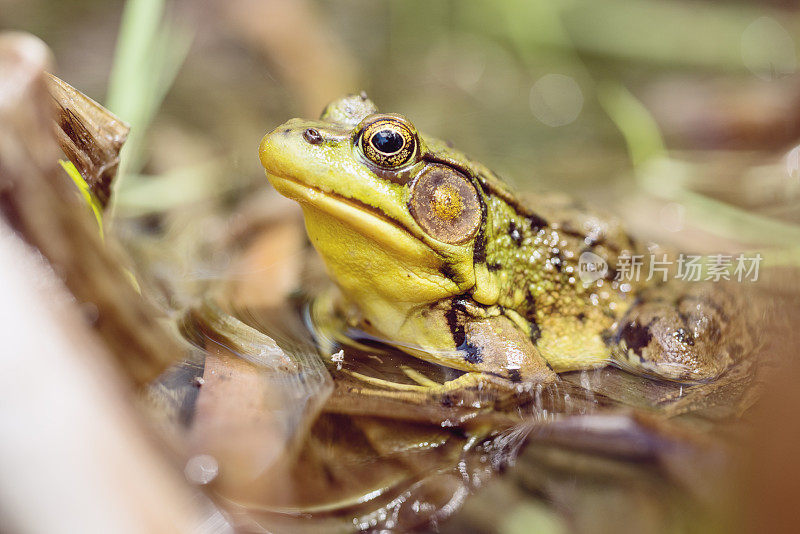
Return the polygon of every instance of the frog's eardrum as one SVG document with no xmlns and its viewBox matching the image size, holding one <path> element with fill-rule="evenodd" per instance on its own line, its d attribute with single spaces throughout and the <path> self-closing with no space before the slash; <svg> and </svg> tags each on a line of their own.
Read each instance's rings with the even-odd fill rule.
<svg viewBox="0 0 800 534">
<path fill-rule="evenodd" d="M 427 166 L 413 183 L 409 205 L 410 212 L 420 226 L 430 235 L 440 241 L 450 244 L 464 243 L 472 238 L 480 225 L 482 212 L 478 194 L 474 187 L 464 175 L 444 165 Z"/>
</svg>

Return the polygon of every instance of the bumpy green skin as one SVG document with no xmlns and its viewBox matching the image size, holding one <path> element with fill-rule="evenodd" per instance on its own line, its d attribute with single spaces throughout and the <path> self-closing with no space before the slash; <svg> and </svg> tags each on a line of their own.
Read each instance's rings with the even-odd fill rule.
<svg viewBox="0 0 800 534">
<path fill-rule="evenodd" d="M 373 104 L 364 95 L 346 97 L 331 104 L 318 122 L 294 119 L 265 135 L 260 147 L 261 160 L 273 185 L 283 194 L 298 201 L 303 208 L 309 235 L 342 293 L 333 313 L 345 314 L 352 325 L 383 338 L 418 358 L 468 372 L 458 386 L 502 388 L 553 381 L 555 372 L 601 366 L 613 361 L 633 371 L 674 380 L 705 380 L 721 373 L 745 348 L 727 343 L 727 331 L 734 326 L 723 310 L 734 303 L 729 295 L 703 285 L 646 287 L 636 282 L 623 283 L 613 279 L 618 256 L 635 253 L 635 245 L 617 222 L 597 216 L 573 204 L 542 195 L 523 205 L 492 171 L 439 140 L 421 135 L 418 157 L 400 170 L 388 170 L 370 164 L 359 149 L 359 124 L 377 112 Z M 432 237 L 414 220 L 409 204 L 415 179 L 432 165 L 443 165 L 467 178 L 477 190 L 482 210 L 479 229 L 465 241 L 450 245 Z M 612 266 L 604 277 L 584 283 L 579 276 L 579 256 L 586 251 L 598 255 Z"/>
</svg>

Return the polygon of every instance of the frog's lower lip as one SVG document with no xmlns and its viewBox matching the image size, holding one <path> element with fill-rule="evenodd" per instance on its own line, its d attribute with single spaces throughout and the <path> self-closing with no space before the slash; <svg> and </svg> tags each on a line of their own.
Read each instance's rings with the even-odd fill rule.
<svg viewBox="0 0 800 534">
<path fill-rule="evenodd" d="M 409 253 L 409 241 L 413 242 L 418 251 L 428 254 L 436 254 L 436 252 L 415 236 L 400 223 L 378 210 L 357 200 L 344 197 L 331 192 L 327 192 L 302 182 L 267 172 L 267 176 L 269 180 L 279 193 L 297 202 L 309 204 L 327 213 L 348 224 L 360 233 L 370 236 L 388 248 L 397 250 L 405 254 Z M 376 222 L 381 226 L 376 228 Z"/>
</svg>

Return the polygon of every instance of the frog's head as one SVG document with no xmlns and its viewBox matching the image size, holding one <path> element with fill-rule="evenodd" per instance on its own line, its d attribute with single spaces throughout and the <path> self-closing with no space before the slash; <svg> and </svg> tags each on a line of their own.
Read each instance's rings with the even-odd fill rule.
<svg viewBox="0 0 800 534">
<path fill-rule="evenodd" d="M 292 119 L 266 135 L 259 146 L 260 158 L 270 181 L 281 194 L 300 203 L 303 209 L 308 232 L 313 244 L 323 257 L 331 275 L 349 298 L 364 309 L 365 315 L 386 313 L 385 307 L 411 307 L 429 303 L 466 292 L 476 285 L 475 265 L 487 216 L 485 194 L 474 172 L 474 164 L 438 140 L 422 137 L 411 122 L 399 114 L 379 114 L 373 103 L 363 94 L 344 97 L 331 103 L 317 120 Z"/>
</svg>

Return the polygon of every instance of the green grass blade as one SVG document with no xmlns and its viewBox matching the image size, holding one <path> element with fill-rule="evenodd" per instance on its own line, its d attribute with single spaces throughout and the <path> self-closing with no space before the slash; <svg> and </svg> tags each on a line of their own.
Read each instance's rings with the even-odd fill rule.
<svg viewBox="0 0 800 534">
<path fill-rule="evenodd" d="M 120 184 L 138 174 L 144 162 L 143 149 L 147 130 L 161 105 L 188 53 L 192 40 L 192 33 L 164 21 L 165 0 L 128 0 L 124 8 L 113 68 L 110 78 L 106 106 L 131 125 L 131 132 L 121 154 L 121 163 L 112 198 L 112 208 L 120 191 Z"/>
<path fill-rule="evenodd" d="M 59 160 L 60 164 L 78 188 L 86 203 L 93 213 L 97 223 L 101 240 L 104 240 L 104 233 L 102 213 L 103 209 L 100 203 L 91 191 L 91 189 L 80 173 L 72 162 L 63 160 Z"/>
</svg>

